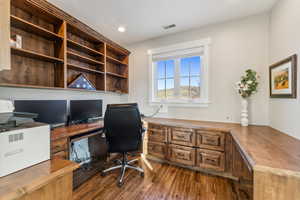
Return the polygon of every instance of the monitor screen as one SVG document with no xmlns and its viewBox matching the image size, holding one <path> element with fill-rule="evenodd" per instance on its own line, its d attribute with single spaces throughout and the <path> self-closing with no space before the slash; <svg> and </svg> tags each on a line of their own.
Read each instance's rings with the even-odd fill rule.
<svg viewBox="0 0 300 200">
<path fill-rule="evenodd" d="M 103 117 L 102 116 L 102 100 L 71 100 L 70 103 L 70 121 L 72 122 L 76 122 L 87 121 L 91 119 L 95 119 Z"/>
<path fill-rule="evenodd" d="M 14 103 L 16 113 L 17 112 L 25 112 L 34 113 L 38 114 L 38 117 L 34 119 L 36 120 L 35 121 L 52 125 L 52 126 L 63 125 L 66 123 L 67 119 L 67 101 L 65 100 L 16 100 Z"/>
</svg>

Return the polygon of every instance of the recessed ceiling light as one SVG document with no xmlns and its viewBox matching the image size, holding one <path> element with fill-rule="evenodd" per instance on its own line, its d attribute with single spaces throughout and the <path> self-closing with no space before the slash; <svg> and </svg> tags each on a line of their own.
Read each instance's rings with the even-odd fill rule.
<svg viewBox="0 0 300 200">
<path fill-rule="evenodd" d="M 120 26 L 119 28 L 118 26 L 118 31 L 123 33 L 124 32 L 126 31 L 126 28 L 122 26 Z"/>
</svg>

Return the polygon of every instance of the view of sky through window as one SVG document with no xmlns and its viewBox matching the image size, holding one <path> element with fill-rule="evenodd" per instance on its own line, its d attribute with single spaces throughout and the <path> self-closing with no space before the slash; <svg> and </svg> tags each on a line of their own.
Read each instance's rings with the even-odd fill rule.
<svg viewBox="0 0 300 200">
<path fill-rule="evenodd" d="M 196 56 L 194 57 L 189 57 L 180 59 L 180 97 L 187 98 L 199 98 L 200 96 L 200 80 L 201 62 L 201 58 L 200 56 Z"/>
<path fill-rule="evenodd" d="M 179 97 L 184 98 L 200 98 L 200 86 L 201 56 L 195 56 L 193 57 L 188 57 L 179 59 L 179 76 L 178 74 L 180 88 L 177 88 L 177 91 L 179 91 Z M 157 92 L 156 96 L 160 98 L 170 98 L 174 97 L 175 93 L 175 60 L 164 60 L 156 62 L 157 70 Z"/>
</svg>

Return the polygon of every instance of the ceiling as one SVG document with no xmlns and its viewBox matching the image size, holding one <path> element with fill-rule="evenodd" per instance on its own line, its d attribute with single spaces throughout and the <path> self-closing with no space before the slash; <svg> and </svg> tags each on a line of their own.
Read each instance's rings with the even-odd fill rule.
<svg viewBox="0 0 300 200">
<path fill-rule="evenodd" d="M 202 26 L 240 18 L 265 12 L 270 10 L 277 0 L 83 0 L 47 0 L 50 2 L 69 13 L 110 39 L 120 44 L 126 45 L 169 34 L 197 28 Z M 165 30 L 161 26 L 176 24 L 176 28 Z M 125 26 L 127 30 L 124 34 L 117 31 L 120 25 Z"/>
</svg>

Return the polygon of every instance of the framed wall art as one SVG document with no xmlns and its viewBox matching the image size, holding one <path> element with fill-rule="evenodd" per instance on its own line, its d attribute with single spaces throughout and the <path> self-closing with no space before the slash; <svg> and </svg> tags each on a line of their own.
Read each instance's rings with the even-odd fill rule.
<svg viewBox="0 0 300 200">
<path fill-rule="evenodd" d="M 270 88 L 270 97 L 273 98 L 296 98 L 297 96 L 297 55 L 294 55 L 290 57 L 270 66 L 269 72 Z"/>
</svg>

